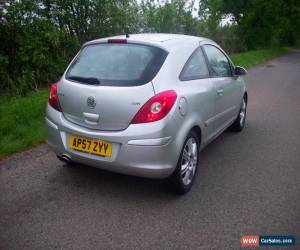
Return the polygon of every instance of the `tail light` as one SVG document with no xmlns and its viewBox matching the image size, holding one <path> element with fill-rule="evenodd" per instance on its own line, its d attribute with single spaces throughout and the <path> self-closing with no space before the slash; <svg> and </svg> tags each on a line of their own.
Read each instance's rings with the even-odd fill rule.
<svg viewBox="0 0 300 250">
<path fill-rule="evenodd" d="M 55 109 L 60 112 L 62 111 L 60 105 L 58 97 L 57 88 L 57 83 L 55 83 L 50 86 L 50 88 L 49 101 L 49 105 L 53 107 Z"/>
<path fill-rule="evenodd" d="M 176 100 L 177 96 L 176 92 L 173 90 L 168 90 L 170 91 L 166 91 L 159 93 L 148 100 L 138 112 L 133 119 L 131 123 L 133 124 L 144 123 L 152 122 L 160 120 L 166 116 L 169 112 L 173 106 Z"/>
</svg>

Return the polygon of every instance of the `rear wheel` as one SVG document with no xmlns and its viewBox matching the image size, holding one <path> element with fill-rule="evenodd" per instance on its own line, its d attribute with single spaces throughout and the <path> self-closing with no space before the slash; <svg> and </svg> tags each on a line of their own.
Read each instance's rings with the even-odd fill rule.
<svg viewBox="0 0 300 250">
<path fill-rule="evenodd" d="M 193 184 L 195 177 L 196 172 L 199 158 L 199 139 L 197 135 L 193 130 L 188 135 L 184 143 L 177 165 L 176 169 L 170 179 L 171 186 L 176 193 L 180 194 L 184 194 L 188 192 L 191 188 Z"/>
<path fill-rule="evenodd" d="M 239 114 L 235 121 L 234 122 L 231 126 L 231 129 L 234 131 L 238 132 L 242 131 L 245 126 L 246 115 L 247 105 L 246 97 L 244 95 L 240 109 Z"/>
</svg>

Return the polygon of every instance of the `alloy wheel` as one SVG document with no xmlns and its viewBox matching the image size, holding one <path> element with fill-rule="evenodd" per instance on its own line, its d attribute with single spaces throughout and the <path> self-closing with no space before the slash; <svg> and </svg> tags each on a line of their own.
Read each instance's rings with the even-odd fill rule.
<svg viewBox="0 0 300 250">
<path fill-rule="evenodd" d="M 240 111 L 239 118 L 239 122 L 241 127 L 243 127 L 245 121 L 246 115 L 246 103 L 245 99 L 243 99 Z"/>
<path fill-rule="evenodd" d="M 196 141 L 195 138 L 191 137 L 192 138 L 189 138 L 184 147 L 181 162 L 181 176 L 183 184 L 187 186 L 191 183 L 194 177 L 196 170 L 197 164 L 198 150 L 198 146 Z"/>
</svg>

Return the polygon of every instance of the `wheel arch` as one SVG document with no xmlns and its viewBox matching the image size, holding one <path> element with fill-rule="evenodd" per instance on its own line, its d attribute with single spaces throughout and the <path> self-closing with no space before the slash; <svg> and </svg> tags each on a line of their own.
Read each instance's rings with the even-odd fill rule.
<svg viewBox="0 0 300 250">
<path fill-rule="evenodd" d="M 201 145 L 202 135 L 202 131 L 200 127 L 201 126 L 196 125 L 192 127 L 190 131 L 195 131 L 195 132 L 197 135 L 199 142 L 199 149 Z"/>
</svg>

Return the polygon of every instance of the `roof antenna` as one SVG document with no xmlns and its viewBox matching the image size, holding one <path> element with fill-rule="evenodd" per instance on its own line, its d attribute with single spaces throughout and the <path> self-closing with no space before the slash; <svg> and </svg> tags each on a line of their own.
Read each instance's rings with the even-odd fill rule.
<svg viewBox="0 0 300 250">
<path fill-rule="evenodd" d="M 126 37 L 127 38 L 131 37 L 130 36 L 129 33 L 129 29 L 130 28 L 126 27 L 124 29 Z"/>
</svg>

